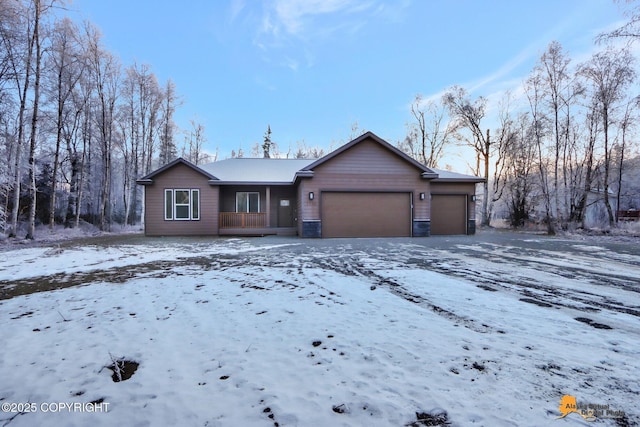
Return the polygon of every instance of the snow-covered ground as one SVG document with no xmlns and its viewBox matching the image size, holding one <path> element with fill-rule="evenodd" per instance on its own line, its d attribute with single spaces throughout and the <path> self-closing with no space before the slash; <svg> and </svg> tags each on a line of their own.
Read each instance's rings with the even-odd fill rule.
<svg viewBox="0 0 640 427">
<path fill-rule="evenodd" d="M 329 240 L 279 239 L 133 239 L 135 243 L 73 245 L 26 248 L 0 252 L 0 405 L 0 426 L 124 426 L 381 426 L 436 425 L 424 418 L 447 420 L 453 426 L 575 426 L 591 424 L 574 412 L 558 420 L 560 399 L 565 395 L 575 396 L 579 404 L 605 405 L 626 415 L 597 416 L 597 425 L 634 425 L 640 422 L 640 257 L 637 241 L 618 243 L 593 239 L 576 240 L 522 235 L 505 240 L 486 238 L 481 234 L 472 238 Z M 120 358 L 139 363 L 137 371 L 126 381 L 114 382 L 109 365 Z"/>
</svg>

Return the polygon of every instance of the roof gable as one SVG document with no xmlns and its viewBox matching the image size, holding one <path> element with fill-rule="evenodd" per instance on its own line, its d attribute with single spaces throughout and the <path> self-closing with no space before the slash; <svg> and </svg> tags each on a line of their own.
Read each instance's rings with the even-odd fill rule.
<svg viewBox="0 0 640 427">
<path fill-rule="evenodd" d="M 372 141 L 378 144 L 391 154 L 396 156 L 403 161 L 411 165 L 422 172 L 422 176 L 425 178 L 432 179 L 437 177 L 437 173 L 427 167 L 404 153 L 373 133 L 369 131 L 347 143 L 323 157 L 303 168 L 301 172 L 311 172 L 316 168 L 330 161 L 364 141 Z"/>
<path fill-rule="evenodd" d="M 153 179 L 157 176 L 163 173 L 168 170 L 173 168 L 178 165 L 183 165 L 188 167 L 196 172 L 201 174 L 205 177 L 212 181 L 218 181 L 218 178 L 188 161 L 182 158 L 179 158 L 159 168 L 145 176 L 137 180 L 136 182 L 141 185 L 149 185 L 153 183 Z"/>
</svg>

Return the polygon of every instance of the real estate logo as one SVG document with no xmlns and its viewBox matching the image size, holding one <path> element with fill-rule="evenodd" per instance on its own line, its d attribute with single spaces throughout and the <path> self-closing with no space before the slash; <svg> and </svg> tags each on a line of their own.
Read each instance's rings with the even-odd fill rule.
<svg viewBox="0 0 640 427">
<path fill-rule="evenodd" d="M 609 404 L 599 404 L 578 402 L 575 396 L 565 395 L 560 398 L 559 410 L 561 414 L 557 419 L 563 418 L 572 413 L 575 413 L 579 415 L 584 419 L 591 422 L 599 418 L 625 418 L 625 411 L 612 409 Z"/>
</svg>

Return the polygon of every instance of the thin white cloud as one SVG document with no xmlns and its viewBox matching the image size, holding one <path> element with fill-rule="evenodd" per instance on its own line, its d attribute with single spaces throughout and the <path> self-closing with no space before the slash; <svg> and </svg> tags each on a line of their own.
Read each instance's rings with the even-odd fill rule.
<svg viewBox="0 0 640 427">
<path fill-rule="evenodd" d="M 521 71 L 522 66 L 528 64 L 535 64 L 551 42 L 562 38 L 568 33 L 575 33 L 575 28 L 582 26 L 580 21 L 591 14 L 598 13 L 598 8 L 588 7 L 578 8 L 575 14 L 570 15 L 518 52 L 493 72 L 477 79 L 457 84 L 465 88 L 472 98 L 482 95 L 487 99 L 487 115 L 495 114 L 497 110 L 497 105 L 507 91 L 511 92 L 512 99 L 515 105 L 524 98 L 523 83 L 532 69 Z M 586 32 L 582 36 L 572 37 L 572 44 L 583 47 L 579 52 L 566 51 L 574 66 L 587 60 L 596 52 L 605 47 L 595 44 L 595 37 L 602 32 L 610 31 L 626 21 L 617 21 L 605 27 Z M 449 88 L 444 88 L 438 92 L 423 97 L 423 102 L 438 101 Z M 563 48 L 567 49 L 566 43 L 562 43 Z M 637 49 L 640 53 L 640 42 Z M 616 44 L 623 45 L 618 40 Z"/>
<path fill-rule="evenodd" d="M 260 3 L 243 0 L 232 0 L 227 12 L 227 23 L 234 23 L 242 21 L 244 28 L 253 27 L 252 43 L 261 51 L 263 59 L 270 63 L 279 64 L 295 72 L 305 67 L 312 67 L 318 61 L 313 48 L 328 41 L 358 33 L 371 22 L 383 20 L 399 23 L 412 0 L 264 0 Z"/>
<path fill-rule="evenodd" d="M 276 0 L 273 9 L 278 20 L 282 27 L 288 34 L 295 35 L 300 35 L 308 26 L 313 24 L 312 19 L 319 15 L 325 15 L 339 13 L 362 13 L 368 11 L 374 4 L 370 2 L 363 2 L 356 0 Z"/>
<path fill-rule="evenodd" d="M 239 16 L 245 7 L 246 5 L 245 0 L 232 0 L 229 9 L 229 21 L 232 22 Z"/>
<path fill-rule="evenodd" d="M 284 61 L 284 65 L 290 69 L 295 72 L 298 71 L 299 66 L 299 62 L 296 60 L 290 57 L 286 57 Z"/>
</svg>

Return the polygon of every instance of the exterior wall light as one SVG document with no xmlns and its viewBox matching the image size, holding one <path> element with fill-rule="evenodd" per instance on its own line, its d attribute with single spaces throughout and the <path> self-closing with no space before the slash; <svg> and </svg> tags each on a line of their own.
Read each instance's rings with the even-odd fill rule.
<svg viewBox="0 0 640 427">
<path fill-rule="evenodd" d="M 476 202 L 476 195 L 472 195 L 471 194 L 470 199 L 472 202 Z"/>
<path fill-rule="evenodd" d="M 314 192 L 309 192 L 309 196 L 308 194 L 309 200 L 314 200 Z"/>
<path fill-rule="evenodd" d="M 421 200 L 425 200 L 425 193 L 423 192 L 419 194 L 420 201 Z"/>
</svg>

